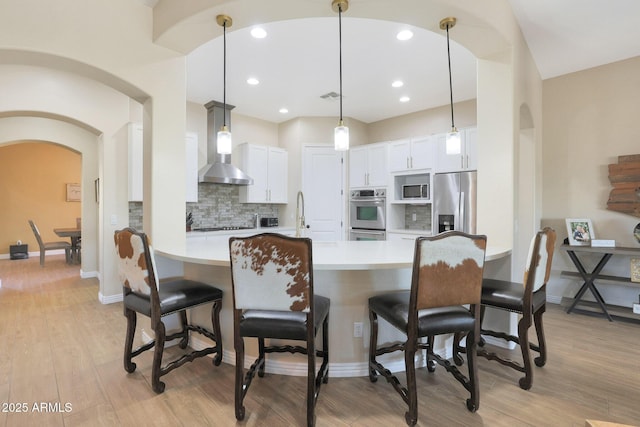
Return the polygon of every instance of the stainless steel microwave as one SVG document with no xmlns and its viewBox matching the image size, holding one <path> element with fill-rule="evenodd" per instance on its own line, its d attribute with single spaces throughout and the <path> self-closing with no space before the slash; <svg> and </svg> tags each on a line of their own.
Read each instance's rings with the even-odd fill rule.
<svg viewBox="0 0 640 427">
<path fill-rule="evenodd" d="M 430 191 L 429 184 L 410 184 L 408 185 L 403 185 L 402 190 L 402 198 L 405 199 L 421 198 L 430 199 Z"/>
</svg>

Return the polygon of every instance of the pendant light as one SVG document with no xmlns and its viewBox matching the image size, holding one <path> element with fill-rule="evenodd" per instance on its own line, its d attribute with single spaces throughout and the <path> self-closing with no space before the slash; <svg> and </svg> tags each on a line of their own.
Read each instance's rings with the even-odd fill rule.
<svg viewBox="0 0 640 427">
<path fill-rule="evenodd" d="M 441 20 L 439 25 L 441 29 L 446 29 L 447 37 L 447 50 L 449 74 L 450 97 L 451 117 L 451 131 L 446 136 L 446 154 L 451 155 L 461 154 L 461 143 L 460 134 L 455 126 L 454 121 L 452 86 L 451 61 L 450 58 L 449 33 L 449 29 L 454 27 L 457 21 L 455 17 L 448 17 Z"/>
<path fill-rule="evenodd" d="M 232 136 L 226 124 L 227 111 L 226 100 L 226 29 L 232 25 L 232 19 L 226 15 L 219 15 L 215 18 L 218 24 L 223 27 L 223 103 L 224 109 L 223 120 L 223 124 L 220 130 L 217 134 L 216 144 L 218 154 L 231 154 L 232 150 Z"/>
<path fill-rule="evenodd" d="M 340 88 L 339 86 L 340 117 L 338 125 L 334 130 L 334 147 L 336 151 L 345 151 L 349 149 L 349 128 L 344 125 L 342 107 L 343 94 L 342 87 L 342 29 L 341 20 L 342 12 L 345 12 L 349 8 L 348 0 L 332 0 L 332 9 L 338 13 L 339 21 L 339 76 Z"/>
</svg>

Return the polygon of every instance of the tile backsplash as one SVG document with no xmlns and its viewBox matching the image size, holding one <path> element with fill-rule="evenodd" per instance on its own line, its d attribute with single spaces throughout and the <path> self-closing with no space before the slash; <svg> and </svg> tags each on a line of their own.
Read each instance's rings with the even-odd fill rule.
<svg viewBox="0 0 640 427">
<path fill-rule="evenodd" d="M 431 204 L 426 204 L 424 205 L 406 205 L 405 210 L 405 229 L 418 230 L 431 230 L 432 226 L 431 221 Z M 415 213 L 415 222 L 412 218 Z"/>
<path fill-rule="evenodd" d="M 254 226 L 255 214 L 265 217 L 278 217 L 278 206 L 271 204 L 248 204 L 239 202 L 239 185 L 201 183 L 198 187 L 198 203 L 186 203 L 185 217 L 190 211 L 193 221 L 192 228 L 215 227 Z M 142 217 L 143 207 L 141 202 L 129 202 L 129 225 L 137 229 L 142 229 Z"/>
</svg>

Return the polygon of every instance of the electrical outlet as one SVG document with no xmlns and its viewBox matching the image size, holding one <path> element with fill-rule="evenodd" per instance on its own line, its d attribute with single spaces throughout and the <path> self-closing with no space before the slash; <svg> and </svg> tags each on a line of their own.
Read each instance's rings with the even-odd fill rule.
<svg viewBox="0 0 640 427">
<path fill-rule="evenodd" d="M 640 314 L 640 304 L 636 303 L 634 303 L 633 306 L 633 313 L 638 314 Z"/>
<path fill-rule="evenodd" d="M 363 323 L 361 322 L 354 322 L 353 336 L 357 338 L 364 336 L 363 335 Z"/>
<path fill-rule="evenodd" d="M 412 221 L 416 222 L 415 221 L 417 220 L 417 216 L 416 213 L 413 213 L 412 216 Z"/>
</svg>

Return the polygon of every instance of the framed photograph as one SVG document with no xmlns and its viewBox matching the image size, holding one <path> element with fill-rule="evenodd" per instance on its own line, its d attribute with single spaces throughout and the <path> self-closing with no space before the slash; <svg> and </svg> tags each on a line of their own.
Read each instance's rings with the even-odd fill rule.
<svg viewBox="0 0 640 427">
<path fill-rule="evenodd" d="M 570 218 L 566 218 L 566 224 L 568 235 L 569 244 L 576 246 L 588 246 L 595 237 L 592 224 L 590 219 Z"/>
<path fill-rule="evenodd" d="M 66 186 L 66 201 L 69 202 L 77 202 L 81 201 L 81 189 L 80 184 L 76 183 L 67 183 Z"/>
</svg>

